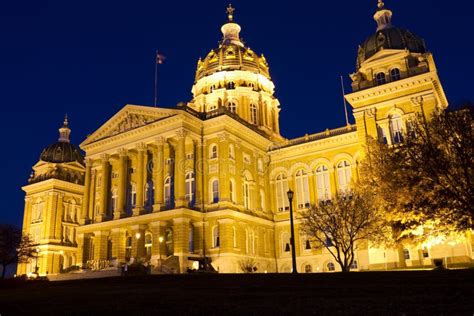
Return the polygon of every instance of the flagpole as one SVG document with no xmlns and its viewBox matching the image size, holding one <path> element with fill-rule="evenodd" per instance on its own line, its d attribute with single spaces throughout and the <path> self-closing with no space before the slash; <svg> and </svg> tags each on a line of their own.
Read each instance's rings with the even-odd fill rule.
<svg viewBox="0 0 474 316">
<path fill-rule="evenodd" d="M 155 60 L 155 70 L 154 93 L 154 107 L 157 107 L 157 90 L 158 72 L 158 51 L 156 51 Z"/>
<path fill-rule="evenodd" d="M 345 97 L 345 93 L 343 77 L 342 75 L 340 76 L 342 92 L 344 105 L 345 117 L 346 121 L 346 125 L 349 125 L 348 113 L 347 109 L 347 105 Z"/>
</svg>

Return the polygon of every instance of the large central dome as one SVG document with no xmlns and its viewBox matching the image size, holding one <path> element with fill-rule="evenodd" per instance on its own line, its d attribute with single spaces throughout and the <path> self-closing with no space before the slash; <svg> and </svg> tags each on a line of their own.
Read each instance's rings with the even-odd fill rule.
<svg viewBox="0 0 474 316">
<path fill-rule="evenodd" d="M 270 79 L 269 68 L 266 60 L 262 53 L 260 57 L 251 49 L 245 46 L 239 36 L 241 28 L 238 24 L 233 21 L 233 7 L 228 7 L 228 22 L 222 26 L 221 30 L 223 34 L 223 38 L 218 48 L 211 50 L 203 60 L 199 59 L 197 67 L 196 77 L 196 81 L 211 74 L 222 71 L 243 70 L 252 72 L 257 74 L 261 74 Z"/>
</svg>

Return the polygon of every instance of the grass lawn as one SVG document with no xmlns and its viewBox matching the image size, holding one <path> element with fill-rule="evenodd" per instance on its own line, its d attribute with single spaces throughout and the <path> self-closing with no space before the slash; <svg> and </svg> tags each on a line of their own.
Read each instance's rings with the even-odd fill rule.
<svg viewBox="0 0 474 316">
<path fill-rule="evenodd" d="M 145 314 L 178 315 L 182 314 L 233 315 L 287 314 L 374 315 L 474 315 L 474 270 L 453 270 L 451 271 L 418 271 L 306 274 L 292 275 L 288 274 L 218 275 L 158 275 L 55 282 L 0 283 L 0 316 L 29 314 L 108 315 L 138 315 Z"/>
</svg>

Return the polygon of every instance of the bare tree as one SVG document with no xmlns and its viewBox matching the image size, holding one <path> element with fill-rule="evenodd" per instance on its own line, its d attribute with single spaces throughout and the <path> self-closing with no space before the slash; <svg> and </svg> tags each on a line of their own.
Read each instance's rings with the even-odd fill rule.
<svg viewBox="0 0 474 316">
<path fill-rule="evenodd" d="M 314 247 L 327 249 L 340 266 L 343 272 L 349 272 L 355 258 L 355 253 L 360 245 L 369 242 L 376 244 L 383 242 L 386 238 L 388 229 L 387 228 L 385 219 L 374 205 L 374 198 L 372 194 L 361 190 L 361 192 L 354 191 L 344 195 L 340 195 L 330 201 L 311 206 L 309 210 L 304 214 L 303 225 L 303 229 L 307 236 L 316 242 Z"/>
<path fill-rule="evenodd" d="M 453 231 L 463 231 L 474 228 L 474 133 L 473 106 L 461 110 L 436 112 L 428 119 L 421 115 L 407 122 L 408 129 L 399 144 L 388 146 L 374 140 L 368 139 L 367 157 L 362 164 L 361 173 L 365 179 L 363 181 L 373 187 L 390 217 L 398 240 L 408 239 L 421 241 L 433 234 L 448 234 Z"/>
<path fill-rule="evenodd" d="M 28 262 L 28 260 L 35 257 L 35 246 L 28 235 L 23 235 L 20 229 L 12 225 L 8 224 L 0 224 L 0 266 L 2 266 L 2 279 L 6 278 L 5 277 L 6 271 L 6 267 L 11 264 L 18 263 Z"/>
</svg>

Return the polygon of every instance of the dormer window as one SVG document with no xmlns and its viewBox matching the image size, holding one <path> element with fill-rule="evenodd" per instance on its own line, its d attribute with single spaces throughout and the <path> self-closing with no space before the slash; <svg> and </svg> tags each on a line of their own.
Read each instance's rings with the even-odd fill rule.
<svg viewBox="0 0 474 316">
<path fill-rule="evenodd" d="M 390 73 L 391 81 L 396 81 L 401 79 L 401 74 L 399 69 L 398 68 L 394 68 L 392 69 L 391 69 Z"/>
<path fill-rule="evenodd" d="M 235 83 L 232 81 L 231 81 L 227 83 L 227 89 L 231 90 L 235 89 Z"/>
<path fill-rule="evenodd" d="M 380 72 L 376 74 L 376 83 L 377 85 L 381 85 L 386 83 L 386 78 L 385 73 L 381 72 Z"/>
</svg>

